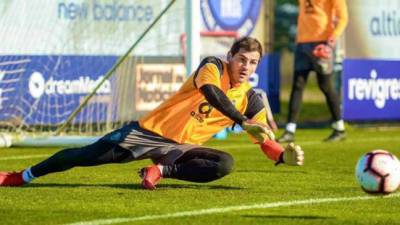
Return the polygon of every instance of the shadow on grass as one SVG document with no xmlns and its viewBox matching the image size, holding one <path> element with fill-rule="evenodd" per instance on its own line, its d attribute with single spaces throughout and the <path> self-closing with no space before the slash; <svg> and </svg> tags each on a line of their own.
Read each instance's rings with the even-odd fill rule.
<svg viewBox="0 0 400 225">
<path fill-rule="evenodd" d="M 72 188 L 95 187 L 104 187 L 109 188 L 128 189 L 133 190 L 137 189 L 139 190 L 143 190 L 142 186 L 138 183 L 134 184 L 93 184 L 73 183 L 34 183 L 27 185 L 23 186 L 22 188 L 41 188 L 45 187 L 64 188 Z M 218 185 L 196 184 L 160 184 L 156 186 L 159 189 L 201 189 L 214 190 L 212 189 L 219 190 L 241 190 L 245 188 L 240 187 L 227 186 L 223 185 Z"/>
<path fill-rule="evenodd" d="M 235 170 L 235 172 L 242 173 L 275 173 L 292 174 L 299 174 L 299 173 L 303 174 L 307 174 L 307 172 L 306 171 L 296 170 L 270 170 L 252 169 L 237 169 L 239 170 Z"/>
<path fill-rule="evenodd" d="M 242 217 L 248 218 L 261 219 L 280 219 L 278 220 L 285 219 L 293 219 L 310 220 L 316 220 L 337 219 L 334 217 L 316 216 L 306 215 L 296 215 L 290 216 L 292 215 L 243 215 Z"/>
</svg>

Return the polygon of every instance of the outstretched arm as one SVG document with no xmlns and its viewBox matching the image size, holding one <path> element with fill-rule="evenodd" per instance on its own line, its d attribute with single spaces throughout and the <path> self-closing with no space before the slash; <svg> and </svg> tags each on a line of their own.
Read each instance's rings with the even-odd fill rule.
<svg viewBox="0 0 400 225">
<path fill-rule="evenodd" d="M 284 163 L 288 165 L 302 165 L 304 161 L 304 153 L 300 146 L 291 143 L 284 148 L 283 146 L 276 142 L 274 138 L 266 138 L 263 142 L 259 142 L 261 149 L 266 156 L 270 159 L 276 162 L 277 164 Z M 244 114 L 253 120 L 251 121 L 262 122 L 266 121 L 267 113 L 265 107 L 259 102 L 262 100 L 255 95 L 249 92 L 249 100 L 250 106 L 248 111 Z"/>
<path fill-rule="evenodd" d="M 266 156 L 270 159 L 276 162 L 276 164 L 284 163 L 288 165 L 297 166 L 303 165 L 304 161 L 304 153 L 300 146 L 293 143 L 289 143 L 285 148 L 277 142 L 276 142 L 274 138 L 266 138 L 263 142 L 259 142 L 261 149 Z M 262 111 L 256 115 L 252 119 L 252 121 L 260 121 L 258 120 L 264 121 L 262 114 L 264 113 Z"/>
</svg>

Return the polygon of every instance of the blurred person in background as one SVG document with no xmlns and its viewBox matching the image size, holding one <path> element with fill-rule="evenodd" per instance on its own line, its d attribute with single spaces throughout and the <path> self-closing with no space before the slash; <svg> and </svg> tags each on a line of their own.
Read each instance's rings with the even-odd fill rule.
<svg viewBox="0 0 400 225">
<path fill-rule="evenodd" d="M 299 0 L 298 30 L 296 40 L 296 49 L 294 55 L 294 74 L 289 103 L 288 118 L 284 133 L 278 138 L 278 142 L 291 142 L 295 141 L 295 135 L 298 117 L 300 111 L 304 89 L 310 72 L 315 71 L 319 87 L 324 95 L 331 114 L 333 132 L 323 141 L 339 141 L 345 139 L 345 127 L 341 115 L 339 94 L 335 90 L 333 86 L 333 68 L 334 60 L 333 51 L 336 41 L 345 29 L 348 19 L 347 5 L 345 0 Z"/>
</svg>

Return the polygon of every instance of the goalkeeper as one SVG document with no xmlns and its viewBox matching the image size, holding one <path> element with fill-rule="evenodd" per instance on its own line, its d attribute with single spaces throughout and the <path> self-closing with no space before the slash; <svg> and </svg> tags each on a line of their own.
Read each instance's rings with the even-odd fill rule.
<svg viewBox="0 0 400 225">
<path fill-rule="evenodd" d="M 18 186 L 28 183 L 37 178 L 51 173 L 65 171 L 74 167 L 94 166 L 111 163 L 122 163 L 144 159 L 150 159 L 155 163 L 142 169 L 139 173 L 142 179 L 142 186 L 147 189 L 155 189 L 158 182 L 163 178 L 170 178 L 195 182 L 209 182 L 219 179 L 232 172 L 233 162 L 232 156 L 225 152 L 200 145 L 205 142 L 222 129 L 238 124 L 250 135 L 255 143 L 259 144 L 262 151 L 273 161 L 290 165 L 303 165 L 303 151 L 292 143 L 284 149 L 274 141 L 274 135 L 267 122 L 274 125 L 274 121 L 266 121 L 266 110 L 261 99 L 251 87 L 248 81 L 249 76 L 254 73 L 262 55 L 262 47 L 258 40 L 249 37 L 245 37 L 235 42 L 228 53 L 227 62 L 215 57 L 207 57 L 200 64 L 197 69 L 182 86 L 178 92 L 144 117 L 106 135 L 93 144 L 78 148 L 63 149 L 41 162 L 20 172 L 0 172 L 0 186 Z"/>
</svg>

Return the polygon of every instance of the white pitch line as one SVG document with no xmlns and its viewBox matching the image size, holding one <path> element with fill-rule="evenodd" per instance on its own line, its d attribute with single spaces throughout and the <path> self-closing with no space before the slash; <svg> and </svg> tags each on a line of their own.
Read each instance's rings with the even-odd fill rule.
<svg viewBox="0 0 400 225">
<path fill-rule="evenodd" d="M 184 211 L 173 213 L 155 215 L 151 215 L 136 217 L 131 217 L 108 219 L 104 219 L 89 221 L 83 221 L 74 223 L 64 224 L 67 225 L 105 225 L 138 221 L 151 220 L 173 218 L 185 217 L 194 216 L 198 216 L 212 214 L 223 213 L 235 211 L 239 211 L 253 209 L 263 209 L 272 208 L 293 206 L 326 203 L 367 200 L 372 199 L 387 198 L 391 198 L 400 197 L 400 193 L 390 195 L 381 197 L 379 196 L 357 196 L 353 197 L 331 198 L 310 199 L 302 200 L 286 201 L 265 203 L 249 205 L 243 205 L 231 206 L 219 208 L 214 208 L 204 209 L 189 211 Z"/>
<path fill-rule="evenodd" d="M 48 154 L 35 154 L 37 155 L 32 155 L 16 156 L 4 157 L 0 157 L 0 161 L 12 160 L 25 159 L 39 158 L 51 156 Z"/>
</svg>

